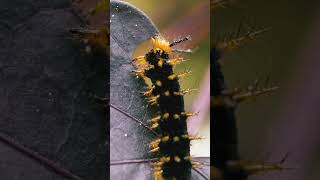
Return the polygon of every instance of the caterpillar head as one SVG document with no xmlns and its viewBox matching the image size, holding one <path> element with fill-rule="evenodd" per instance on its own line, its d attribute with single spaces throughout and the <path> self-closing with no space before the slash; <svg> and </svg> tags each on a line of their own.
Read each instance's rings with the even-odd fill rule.
<svg viewBox="0 0 320 180">
<path fill-rule="evenodd" d="M 170 42 L 169 42 L 161 37 L 160 36 L 156 36 L 152 38 L 153 49 L 159 49 L 163 51 L 168 54 L 170 54 L 172 51 L 172 49 L 170 45 Z"/>
</svg>

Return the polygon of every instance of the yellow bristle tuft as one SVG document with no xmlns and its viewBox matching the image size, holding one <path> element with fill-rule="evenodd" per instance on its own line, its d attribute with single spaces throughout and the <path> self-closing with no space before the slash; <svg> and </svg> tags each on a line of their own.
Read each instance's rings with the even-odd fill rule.
<svg viewBox="0 0 320 180">
<path fill-rule="evenodd" d="M 202 165 L 198 162 L 192 162 L 192 168 L 200 168 L 201 166 Z"/>
<path fill-rule="evenodd" d="M 183 78 L 188 75 L 191 74 L 191 71 L 186 71 L 182 73 L 181 73 L 178 75 L 176 76 L 179 78 Z"/>
<path fill-rule="evenodd" d="M 168 90 L 164 92 L 164 95 L 168 97 L 169 95 L 170 97 L 170 91 Z"/>
<path fill-rule="evenodd" d="M 179 156 L 175 156 L 174 159 L 174 161 L 179 163 L 181 160 Z"/>
<path fill-rule="evenodd" d="M 160 120 L 161 116 L 159 116 L 161 115 L 157 116 L 149 120 L 150 122 L 155 123 L 156 123 Z"/>
<path fill-rule="evenodd" d="M 182 138 L 189 139 L 189 135 L 187 134 L 185 134 L 181 136 Z"/>
<path fill-rule="evenodd" d="M 162 86 L 162 82 L 158 80 L 157 82 L 156 80 L 156 85 L 160 87 Z"/>
<path fill-rule="evenodd" d="M 158 123 L 154 123 L 151 127 L 151 129 L 155 129 L 159 127 L 159 124 Z"/>
<path fill-rule="evenodd" d="M 164 142 L 165 142 L 169 141 L 170 137 L 169 136 L 166 136 L 162 137 L 161 141 Z"/>
<path fill-rule="evenodd" d="M 177 58 L 175 59 L 170 59 L 168 62 L 169 65 L 174 66 L 179 64 L 185 60 L 182 58 Z"/>
<path fill-rule="evenodd" d="M 181 118 L 180 117 L 178 114 L 174 114 L 173 117 L 173 118 L 177 120 Z"/>
<path fill-rule="evenodd" d="M 164 157 L 160 158 L 160 161 L 164 163 L 166 163 L 170 162 L 170 158 L 171 160 L 170 156 L 166 156 L 168 157 Z"/>
<path fill-rule="evenodd" d="M 191 161 L 191 156 L 186 156 L 185 155 L 184 160 L 189 161 Z"/>
<path fill-rule="evenodd" d="M 191 116 L 195 116 L 199 114 L 198 112 L 182 112 L 181 115 L 184 116 L 190 117 Z"/>
<path fill-rule="evenodd" d="M 169 113 L 164 113 L 163 115 L 163 119 L 168 119 L 169 117 Z"/>
<path fill-rule="evenodd" d="M 154 172 L 155 180 L 165 180 L 162 175 L 163 174 L 163 170 L 159 170 L 161 171 L 156 171 Z"/>
<path fill-rule="evenodd" d="M 163 62 L 164 62 L 161 58 L 158 62 L 158 67 L 162 68 L 163 66 Z"/>
<path fill-rule="evenodd" d="M 141 78 L 145 77 L 145 73 L 144 75 L 145 71 L 143 70 L 136 70 L 138 71 L 133 71 L 135 74 L 137 78 Z"/>
<path fill-rule="evenodd" d="M 161 161 L 153 163 L 150 164 L 155 167 L 159 167 L 160 165 L 160 167 L 165 163 Z"/>
<path fill-rule="evenodd" d="M 162 167 L 158 167 L 160 166 L 152 168 L 155 170 L 153 171 L 161 171 L 162 169 Z"/>
<path fill-rule="evenodd" d="M 189 134 L 189 139 L 192 140 L 199 140 L 204 139 L 202 137 L 190 136 Z"/>
<path fill-rule="evenodd" d="M 153 141 L 149 144 L 150 149 L 151 148 L 152 149 L 157 148 L 159 144 L 161 141 L 160 139 L 157 139 Z"/>
<path fill-rule="evenodd" d="M 156 96 L 154 96 L 150 97 L 148 102 L 152 105 L 154 105 L 158 104 L 158 99 L 161 97 L 158 95 Z"/>
<path fill-rule="evenodd" d="M 145 91 L 143 95 L 149 97 L 147 96 L 151 96 L 154 88 L 153 87 L 149 87 L 147 91 Z"/>
<path fill-rule="evenodd" d="M 158 36 L 157 36 L 153 38 L 152 39 L 153 49 L 160 49 L 169 54 L 171 54 L 172 50 L 171 46 L 170 48 L 170 43 L 164 39 Z"/>
<path fill-rule="evenodd" d="M 184 89 L 186 90 L 182 90 L 178 92 L 174 92 L 174 95 L 179 96 L 184 96 L 184 95 L 196 90 L 198 89 Z"/>
<path fill-rule="evenodd" d="M 177 75 L 173 74 L 171 75 L 169 75 L 168 78 L 169 80 L 173 80 L 177 78 Z"/>
<path fill-rule="evenodd" d="M 158 148 L 155 148 L 149 151 L 152 153 L 158 152 L 160 149 L 160 147 L 156 147 Z"/>
<path fill-rule="evenodd" d="M 175 136 L 173 140 L 175 141 L 173 142 L 177 142 L 181 139 L 177 136 Z"/>
</svg>

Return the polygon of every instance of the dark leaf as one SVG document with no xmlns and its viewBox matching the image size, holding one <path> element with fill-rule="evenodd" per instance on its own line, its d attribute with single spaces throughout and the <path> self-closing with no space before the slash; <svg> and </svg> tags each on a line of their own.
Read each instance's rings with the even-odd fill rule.
<svg viewBox="0 0 320 180">
<path fill-rule="evenodd" d="M 111 1 L 110 6 L 110 32 L 111 46 L 110 50 L 111 54 L 110 73 L 110 105 L 111 103 L 110 112 L 110 156 L 111 160 L 110 179 L 126 179 L 143 180 L 154 179 L 153 172 L 150 163 L 155 160 L 154 154 L 149 153 L 149 142 L 157 136 L 145 126 L 150 124 L 146 121 L 155 116 L 155 110 L 147 106 L 147 102 L 140 93 L 146 89 L 143 80 L 136 78 L 132 72 L 134 68 L 131 63 L 131 59 L 133 59 L 133 54 L 138 45 L 144 41 L 160 33 L 147 16 L 139 10 L 126 2 L 118 1 Z M 193 170 L 193 179 L 205 179 L 202 175 Z M 205 172 L 206 177 L 209 177 L 209 168 L 199 169 Z"/>
<path fill-rule="evenodd" d="M 0 0 L 0 115 L 0 132 L 11 137 L 16 141 L 35 152 L 40 156 L 47 158 L 58 166 L 67 170 L 83 179 L 105 179 L 107 175 L 107 160 L 108 154 L 106 114 L 93 103 L 91 96 L 95 95 L 103 97 L 107 94 L 106 87 L 108 79 L 106 57 L 100 57 L 85 54 L 81 45 L 70 38 L 69 29 L 79 27 L 84 25 L 77 15 L 72 11 L 70 1 L 66 0 L 52 1 L 38 1 L 34 0 L 22 1 L 10 1 Z M 31 162 L 32 157 L 21 157 L 27 154 L 19 151 L 15 148 L 1 147 L 0 157 L 1 161 L 0 179 L 31 179 L 35 180 L 52 179 L 66 179 L 62 174 L 50 175 L 44 175 L 51 173 L 46 171 L 53 171 L 47 163 Z M 24 174 L 20 176 L 15 173 Z"/>
</svg>

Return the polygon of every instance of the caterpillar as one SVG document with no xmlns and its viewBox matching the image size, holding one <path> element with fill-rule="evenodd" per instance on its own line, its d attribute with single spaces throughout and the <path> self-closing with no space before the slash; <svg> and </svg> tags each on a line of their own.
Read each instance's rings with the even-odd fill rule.
<svg viewBox="0 0 320 180">
<path fill-rule="evenodd" d="M 150 120 L 152 124 L 151 128 L 158 132 L 161 135 L 150 143 L 150 152 L 155 153 L 160 157 L 158 162 L 153 163 L 155 179 L 160 180 L 166 179 L 171 180 L 188 180 L 191 176 L 191 168 L 197 165 L 191 161 L 190 152 L 190 141 L 197 138 L 189 135 L 187 131 L 187 117 L 195 114 L 190 112 L 185 112 L 184 107 L 184 95 L 190 91 L 189 89 L 183 90 L 180 87 L 179 80 L 191 72 L 184 72 L 176 75 L 173 70 L 174 67 L 184 61 L 183 58 L 170 58 L 175 51 L 172 47 L 183 42 L 190 40 L 190 36 L 174 41 L 170 43 L 159 35 L 157 35 L 151 38 L 153 48 L 146 54 L 133 59 L 133 63 L 136 69 L 133 73 L 139 78 L 146 78 L 151 80 L 151 83 L 143 94 L 148 98 L 150 104 L 157 106 L 160 113 Z"/>
</svg>

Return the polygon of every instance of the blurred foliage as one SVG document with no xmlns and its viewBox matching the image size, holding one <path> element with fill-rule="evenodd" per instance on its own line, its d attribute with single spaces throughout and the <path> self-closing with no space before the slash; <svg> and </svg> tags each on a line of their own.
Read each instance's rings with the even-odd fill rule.
<svg viewBox="0 0 320 180">
<path fill-rule="evenodd" d="M 95 14 L 99 12 L 109 12 L 109 7 L 110 1 L 108 0 L 101 0 L 91 12 L 93 14 Z"/>
<path fill-rule="evenodd" d="M 289 152 L 288 163 L 290 168 L 298 166 L 302 161 L 296 159 L 296 154 L 299 148 L 294 149 L 288 146 L 288 141 L 292 140 L 292 135 L 299 136 L 301 132 L 294 131 L 293 119 L 289 119 L 285 125 L 283 117 L 289 105 L 287 100 L 292 92 L 300 88 L 301 83 L 307 79 L 298 78 L 303 75 L 296 72 L 303 72 L 302 65 L 307 62 L 308 57 L 301 57 L 301 53 L 306 47 L 307 38 L 312 29 L 312 23 L 315 23 L 316 14 L 318 5 L 315 0 L 310 1 L 296 0 L 283 0 L 279 1 L 275 0 L 268 1 L 256 0 L 243 0 L 224 6 L 227 8 L 219 8 L 215 9 L 215 13 L 211 20 L 211 25 L 212 37 L 215 41 L 236 32 L 240 23 L 242 23 L 257 27 L 272 27 L 271 31 L 265 33 L 254 41 L 231 53 L 225 55 L 223 59 L 223 69 L 230 88 L 239 87 L 245 87 L 257 78 L 265 79 L 268 75 L 270 78 L 270 82 L 280 86 L 279 90 L 270 96 L 259 97 L 255 102 L 242 104 L 237 112 L 239 135 L 240 154 L 243 158 L 268 161 L 278 161 L 285 153 Z M 253 177 L 250 179 L 293 179 L 293 174 L 303 173 L 310 174 L 310 170 L 303 172 L 300 168 L 290 171 L 283 171 L 277 174 L 269 174 L 264 177 Z M 288 135 L 284 132 L 278 133 L 282 129 L 290 129 Z M 299 106 L 299 102 L 293 100 L 296 104 L 292 106 Z M 303 122 L 308 122 L 306 117 Z M 316 161 L 314 157 L 312 161 Z M 303 179 L 311 179 L 304 177 Z M 279 127 L 281 125 L 286 127 Z"/>
</svg>

